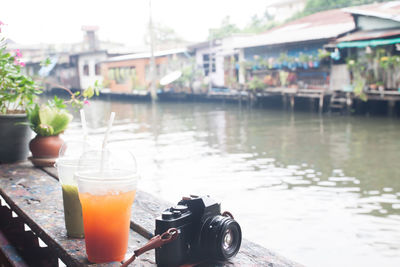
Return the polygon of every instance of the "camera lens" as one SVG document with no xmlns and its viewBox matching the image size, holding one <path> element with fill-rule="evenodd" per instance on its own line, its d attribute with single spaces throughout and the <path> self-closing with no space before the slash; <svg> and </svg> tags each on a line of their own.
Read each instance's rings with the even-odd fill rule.
<svg viewBox="0 0 400 267">
<path fill-rule="evenodd" d="M 227 229 L 224 234 L 223 241 L 223 249 L 225 250 L 229 250 L 231 248 L 233 241 L 234 238 L 233 237 L 232 231 L 229 229 Z"/>
<path fill-rule="evenodd" d="M 241 235 L 241 229 L 238 223 L 234 219 L 219 215 L 206 220 L 203 225 L 201 235 L 200 237 L 202 250 L 206 257 L 213 259 L 225 260 L 232 257 L 236 255 L 239 250 L 241 243 L 242 236 Z"/>
</svg>

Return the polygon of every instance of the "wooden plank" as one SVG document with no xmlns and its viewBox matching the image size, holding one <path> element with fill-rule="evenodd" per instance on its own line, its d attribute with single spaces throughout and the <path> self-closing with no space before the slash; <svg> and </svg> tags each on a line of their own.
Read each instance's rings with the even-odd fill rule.
<svg viewBox="0 0 400 267">
<path fill-rule="evenodd" d="M 382 95 L 391 96 L 400 96 L 400 92 L 398 91 L 390 91 L 386 90 L 382 91 L 373 90 L 369 90 L 365 92 L 368 94 Z"/>
<path fill-rule="evenodd" d="M 136 196 L 135 201 L 132 207 L 132 213 L 131 228 L 132 228 L 146 238 L 151 238 L 153 235 L 155 227 L 155 219 L 160 215 L 162 211 L 176 204 L 159 199 L 148 193 L 138 190 Z M 238 254 L 232 259 L 226 262 L 212 264 L 212 265 L 225 266 L 263 266 L 286 267 L 292 266 L 295 267 L 300 267 L 301 265 L 285 258 L 267 249 L 245 239 L 243 239 L 241 248 Z M 141 259 L 148 264 L 154 263 L 154 252 L 145 259 Z M 44 168 L 44 171 L 56 177 L 57 173 L 55 168 Z"/>
<path fill-rule="evenodd" d="M 285 258 L 267 249 L 245 239 L 243 239 L 241 248 L 238 254 L 232 259 L 230 261 L 216 264 L 216 265 L 221 266 L 263 266 L 286 267 L 291 266 L 296 267 L 300 267 L 301 265 Z M 151 233 L 155 228 L 155 218 L 159 216 L 164 209 L 176 204 L 177 203 L 167 203 L 149 194 L 139 190 L 137 193 L 138 194 L 132 209 L 133 219 L 137 218 L 139 223 L 147 229 Z"/>
<path fill-rule="evenodd" d="M 372 94 L 368 94 L 368 100 L 372 100 L 385 101 L 400 101 L 400 95 L 386 95 Z"/>
<path fill-rule="evenodd" d="M 67 237 L 64 223 L 64 219 L 61 188 L 58 182 L 40 169 L 32 168 L 30 163 L 22 164 L 2 164 L 0 170 L 0 194 L 10 207 L 32 230 L 35 234 L 43 240 L 57 255 L 63 262 L 69 266 L 83 266 L 92 265 L 87 260 L 84 239 L 72 239 Z M 129 241 L 128 254 L 132 254 L 134 250 L 144 245 L 148 240 L 131 230 Z M 147 252 L 134 263 L 138 265 L 150 265 L 154 264 L 154 252 Z M 118 263 L 110 263 L 102 266 L 116 266 L 121 265 Z"/>
</svg>

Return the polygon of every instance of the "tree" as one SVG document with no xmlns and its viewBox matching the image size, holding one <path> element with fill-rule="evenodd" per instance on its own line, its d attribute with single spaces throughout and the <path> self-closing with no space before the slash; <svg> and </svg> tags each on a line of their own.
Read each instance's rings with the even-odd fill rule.
<svg viewBox="0 0 400 267">
<path fill-rule="evenodd" d="M 250 23 L 242 30 L 242 32 L 249 33 L 260 33 L 265 31 L 277 25 L 274 21 L 274 16 L 273 16 L 266 10 L 263 16 L 259 17 L 256 14 L 252 16 Z"/>
<path fill-rule="evenodd" d="M 230 18 L 231 17 L 227 16 L 222 20 L 221 24 L 222 25 L 218 28 L 209 29 L 209 35 L 208 39 L 218 39 L 231 36 L 232 35 L 235 33 L 237 33 L 241 32 L 241 31 L 238 26 L 230 22 Z"/>
<path fill-rule="evenodd" d="M 156 49 L 164 48 L 173 46 L 180 43 L 184 43 L 185 42 L 175 31 L 175 30 L 167 26 L 164 26 L 159 23 L 155 23 L 153 27 L 154 36 L 154 40 Z M 145 42 L 148 46 L 150 43 L 150 34 L 149 29 L 144 36 L 145 40 Z"/>
<path fill-rule="evenodd" d="M 208 39 L 217 39 L 231 36 L 236 33 L 258 33 L 263 32 L 275 26 L 274 17 L 266 10 L 263 16 L 253 15 L 249 23 L 242 29 L 241 29 L 230 21 L 230 17 L 228 16 L 223 19 L 219 28 L 209 29 L 209 35 Z"/>
<path fill-rule="evenodd" d="M 331 0 L 327 1 L 323 0 L 308 0 L 305 6 L 304 10 L 294 15 L 290 20 L 298 19 L 299 18 L 315 13 L 326 10 L 355 6 L 374 3 L 377 2 L 381 2 L 392 1 L 390 0 Z"/>
</svg>

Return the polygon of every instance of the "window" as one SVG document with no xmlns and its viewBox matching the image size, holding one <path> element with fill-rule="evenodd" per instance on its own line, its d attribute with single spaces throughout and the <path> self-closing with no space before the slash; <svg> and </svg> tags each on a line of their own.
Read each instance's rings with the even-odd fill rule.
<svg viewBox="0 0 400 267">
<path fill-rule="evenodd" d="M 96 63 L 95 66 L 95 75 L 97 76 L 101 75 L 101 64 L 100 63 Z"/>
<path fill-rule="evenodd" d="M 210 54 L 203 54 L 203 68 L 206 76 L 210 75 L 208 74 L 210 70 Z M 211 54 L 211 58 L 212 63 L 211 68 L 212 73 L 214 73 L 216 72 L 215 59 L 215 54 Z"/>
<path fill-rule="evenodd" d="M 136 72 L 135 67 L 119 67 L 115 68 L 110 68 L 108 71 L 108 76 L 110 80 L 116 80 L 114 81 L 118 84 L 122 84 L 126 83 L 130 80 L 136 79 Z"/>
<path fill-rule="evenodd" d="M 85 76 L 89 76 L 89 65 L 86 63 L 83 67 L 83 75 Z"/>
</svg>

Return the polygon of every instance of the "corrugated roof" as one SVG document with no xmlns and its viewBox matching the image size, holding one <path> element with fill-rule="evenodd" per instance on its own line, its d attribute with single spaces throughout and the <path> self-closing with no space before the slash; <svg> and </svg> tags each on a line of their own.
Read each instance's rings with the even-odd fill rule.
<svg viewBox="0 0 400 267">
<path fill-rule="evenodd" d="M 362 31 L 358 31 L 354 33 L 345 36 L 336 40 L 336 43 L 352 41 L 367 40 L 373 39 L 386 38 L 400 35 L 400 29 L 390 29 L 386 30 L 380 30 Z"/>
<path fill-rule="evenodd" d="M 112 57 L 105 61 L 106 62 L 124 61 L 128 60 L 144 58 L 149 58 L 151 57 L 151 53 L 149 52 L 145 52 L 147 53 L 141 53 L 131 54 L 120 56 Z M 187 52 L 187 49 L 185 48 L 181 48 L 177 49 L 174 49 L 162 51 L 155 52 L 154 55 L 156 57 L 165 56 L 170 55 L 183 53 Z"/>
<path fill-rule="evenodd" d="M 261 46 L 308 41 L 335 38 L 354 29 L 355 25 L 354 21 L 351 15 L 340 9 L 335 9 L 316 13 L 294 21 L 272 29 L 264 33 L 247 38 L 237 46 L 237 48 Z"/>
<path fill-rule="evenodd" d="M 348 12 L 352 14 L 360 15 L 377 17 L 379 18 L 388 19 L 400 22 L 400 1 L 390 1 L 392 2 L 378 3 L 354 7 L 344 9 L 344 11 Z"/>
</svg>

